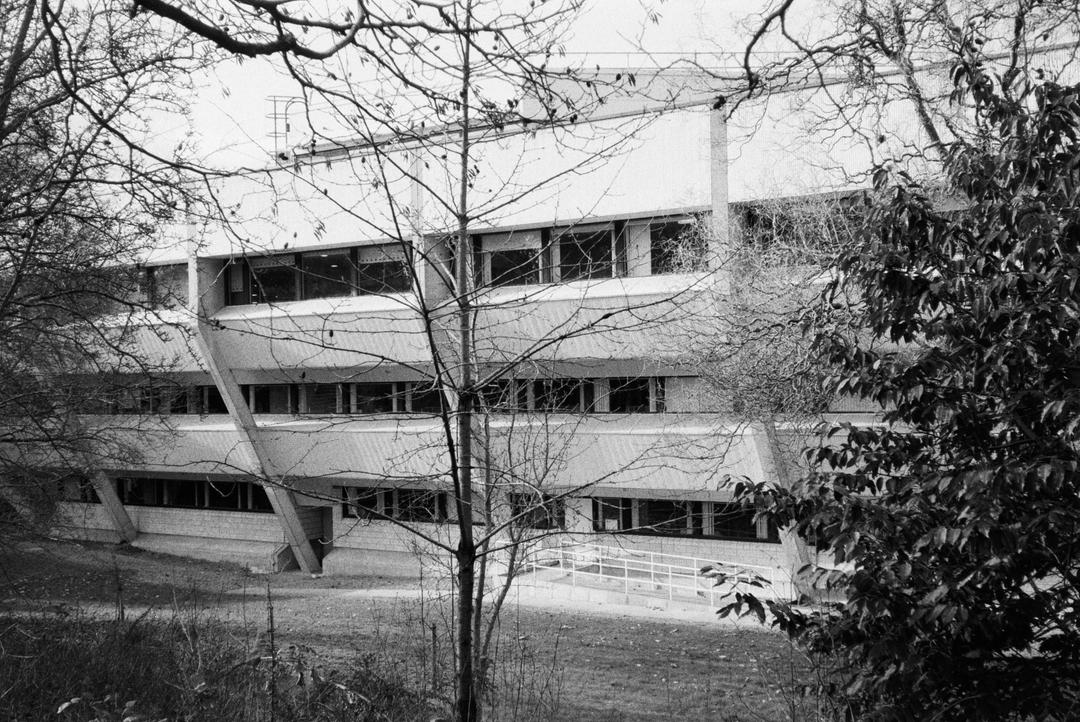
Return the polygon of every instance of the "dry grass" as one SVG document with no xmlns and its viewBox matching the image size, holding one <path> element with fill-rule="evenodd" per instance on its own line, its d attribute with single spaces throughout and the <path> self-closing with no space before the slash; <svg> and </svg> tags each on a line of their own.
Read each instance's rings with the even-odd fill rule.
<svg viewBox="0 0 1080 722">
<path fill-rule="evenodd" d="M 178 647 L 173 606 L 199 619 L 241 653 L 246 653 L 267 620 L 266 586 L 269 581 L 273 601 L 276 641 L 281 649 L 293 648 L 324 680 L 397 690 L 390 696 L 424 701 L 427 717 L 445 705 L 453 673 L 450 642 L 451 608 L 438 600 L 365 594 L 363 590 L 415 588 L 415 582 L 374 578 L 312 578 L 297 573 L 257 578 L 234 566 L 191 561 L 107 546 L 52 543 L 10 550 L 0 557 L 0 581 L 8 590 L 0 606 L 25 617 L 27 610 L 56 609 L 78 619 L 85 608 L 115 617 L 119 588 L 128 619 L 148 609 L 162 629 L 154 644 L 165 649 Z M 706 623 L 510 606 L 504 614 L 489 673 L 489 720 L 596 720 L 616 722 L 681 719 L 712 720 L 815 720 L 813 710 L 793 692 L 806 673 L 799 656 L 782 637 L 765 631 Z M 164 657 L 140 666 L 182 671 L 180 662 Z M 268 719 L 258 709 L 236 719 Z M 49 705 L 71 690 L 50 696 Z"/>
</svg>

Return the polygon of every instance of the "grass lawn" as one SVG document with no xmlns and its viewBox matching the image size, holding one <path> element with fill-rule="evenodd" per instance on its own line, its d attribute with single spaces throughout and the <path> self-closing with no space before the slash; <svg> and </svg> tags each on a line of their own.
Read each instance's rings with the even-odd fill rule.
<svg viewBox="0 0 1080 722">
<path fill-rule="evenodd" d="M 451 644 L 445 632 L 451 625 L 451 605 L 433 594 L 419 594 L 417 581 L 369 577 L 310 577 L 299 572 L 257 577 L 236 566 L 195 561 L 145 552 L 123 546 L 50 542 L 18 545 L 0 554 L 0 614 L 88 611 L 115 618 L 121 605 L 129 618 L 147 613 L 149 618 L 183 617 L 213 619 L 214 628 L 254 643 L 266 629 L 271 604 L 278 647 L 290 647 L 324 670 L 343 672 L 366 666 L 434 699 L 446 695 L 452 675 Z M 602 610 L 514 605 L 505 609 L 489 672 L 495 706 L 488 719 L 637 721 L 652 720 L 751 720 L 814 719 L 790 706 L 803 664 L 784 638 L 752 626 L 706 621 L 667 620 L 658 611 L 647 617 L 610 605 Z"/>
</svg>

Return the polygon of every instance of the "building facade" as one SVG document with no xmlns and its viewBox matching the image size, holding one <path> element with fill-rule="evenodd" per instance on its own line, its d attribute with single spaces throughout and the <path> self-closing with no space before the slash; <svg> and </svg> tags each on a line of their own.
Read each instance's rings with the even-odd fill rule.
<svg viewBox="0 0 1080 722">
<path fill-rule="evenodd" d="M 63 534 L 133 543 L 151 549 L 278 569 L 296 565 L 309 572 L 416 574 L 422 564 L 440 564 L 432 541 L 454 542 L 456 512 L 449 480 L 455 388 L 461 361 L 451 197 L 456 187 L 446 156 L 459 149 L 452 132 L 437 139 L 327 146 L 296 156 L 293 163 L 235 177 L 218 188 L 216 200 L 230 224 L 204 222 L 194 213 L 146 264 L 146 296 L 164 308 L 143 319 L 138 352 L 171 366 L 162 379 L 118 379 L 116 391 L 85 413 L 86 424 L 107 426 L 133 453 L 71 480 L 56 525 Z M 799 544 L 733 501 L 734 480 L 776 479 L 781 453 L 758 426 L 741 423 L 685 362 L 682 335 L 707 314 L 717 286 L 738 282 L 707 260 L 722 254 L 736 210 L 763 198 L 842 190 L 853 185 L 827 166 L 862 163 L 833 148 L 778 154 L 768 139 L 790 145 L 799 132 L 755 121 L 735 132 L 709 96 L 678 101 L 623 103 L 567 128 L 478 130 L 470 205 L 472 365 L 480 383 L 475 432 L 481 446 L 475 471 L 486 507 L 473 509 L 476 528 L 529 529 L 530 549 L 594 539 L 631 549 L 752 565 L 785 591 L 800 561 Z"/>
</svg>

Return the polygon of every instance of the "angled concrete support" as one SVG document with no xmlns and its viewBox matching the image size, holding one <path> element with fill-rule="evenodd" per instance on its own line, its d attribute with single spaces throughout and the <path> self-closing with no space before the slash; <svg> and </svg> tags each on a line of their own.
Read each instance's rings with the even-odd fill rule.
<svg viewBox="0 0 1080 722">
<path fill-rule="evenodd" d="M 130 517 L 120 499 L 115 486 L 109 478 L 101 471 L 95 471 L 89 477 L 100 500 L 118 535 L 124 542 L 131 543 L 137 538 L 137 531 Z"/>
<path fill-rule="evenodd" d="M 218 350 L 211 326 L 205 320 L 213 310 L 207 300 L 211 298 L 209 291 L 210 283 L 203 283 L 204 275 L 195 254 L 193 241 L 188 260 L 189 296 L 189 310 L 194 314 L 193 339 L 217 388 L 221 394 L 240 439 L 243 452 L 252 468 L 256 470 L 260 485 L 264 488 L 298 564 L 303 571 L 313 573 L 321 572 L 321 564 L 304 531 L 293 492 L 281 485 L 271 481 L 273 468 L 258 436 L 256 424 L 237 380 L 231 369 L 220 361 L 222 357 Z"/>
<path fill-rule="evenodd" d="M 781 488 L 790 489 L 793 483 L 788 466 L 783 457 L 779 444 L 775 423 L 770 420 L 762 423 L 758 428 L 754 428 L 751 433 L 761 465 L 762 480 L 774 480 Z M 804 581 L 800 578 L 799 571 L 811 563 L 811 558 L 805 541 L 795 531 L 791 526 L 779 530 L 785 558 L 791 572 L 793 584 L 798 592 L 805 593 L 809 591 Z"/>
<path fill-rule="evenodd" d="M 258 437 L 256 424 L 233 372 L 219 362 L 220 356 L 208 325 L 199 319 L 195 325 L 195 338 L 197 346 L 218 389 L 221 393 L 248 457 L 256 469 L 275 513 L 281 524 L 287 540 L 300 567 L 304 572 L 315 573 L 321 571 L 321 565 L 305 533 L 298 513 L 296 499 L 292 491 L 270 481 L 270 471 L 272 467 Z"/>
</svg>

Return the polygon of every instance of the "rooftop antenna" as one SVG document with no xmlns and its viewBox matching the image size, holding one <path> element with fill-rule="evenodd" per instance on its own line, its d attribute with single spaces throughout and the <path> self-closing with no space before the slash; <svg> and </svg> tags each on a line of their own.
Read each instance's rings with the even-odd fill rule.
<svg viewBox="0 0 1080 722">
<path fill-rule="evenodd" d="M 272 110 L 266 117 L 272 121 L 273 129 L 269 136 L 273 139 L 273 150 L 275 159 L 279 161 L 285 161 L 289 159 L 290 146 L 289 142 L 290 122 L 289 117 L 290 107 L 294 104 L 303 102 L 303 98 L 295 96 L 271 95 L 269 99 L 272 105 Z"/>
</svg>

